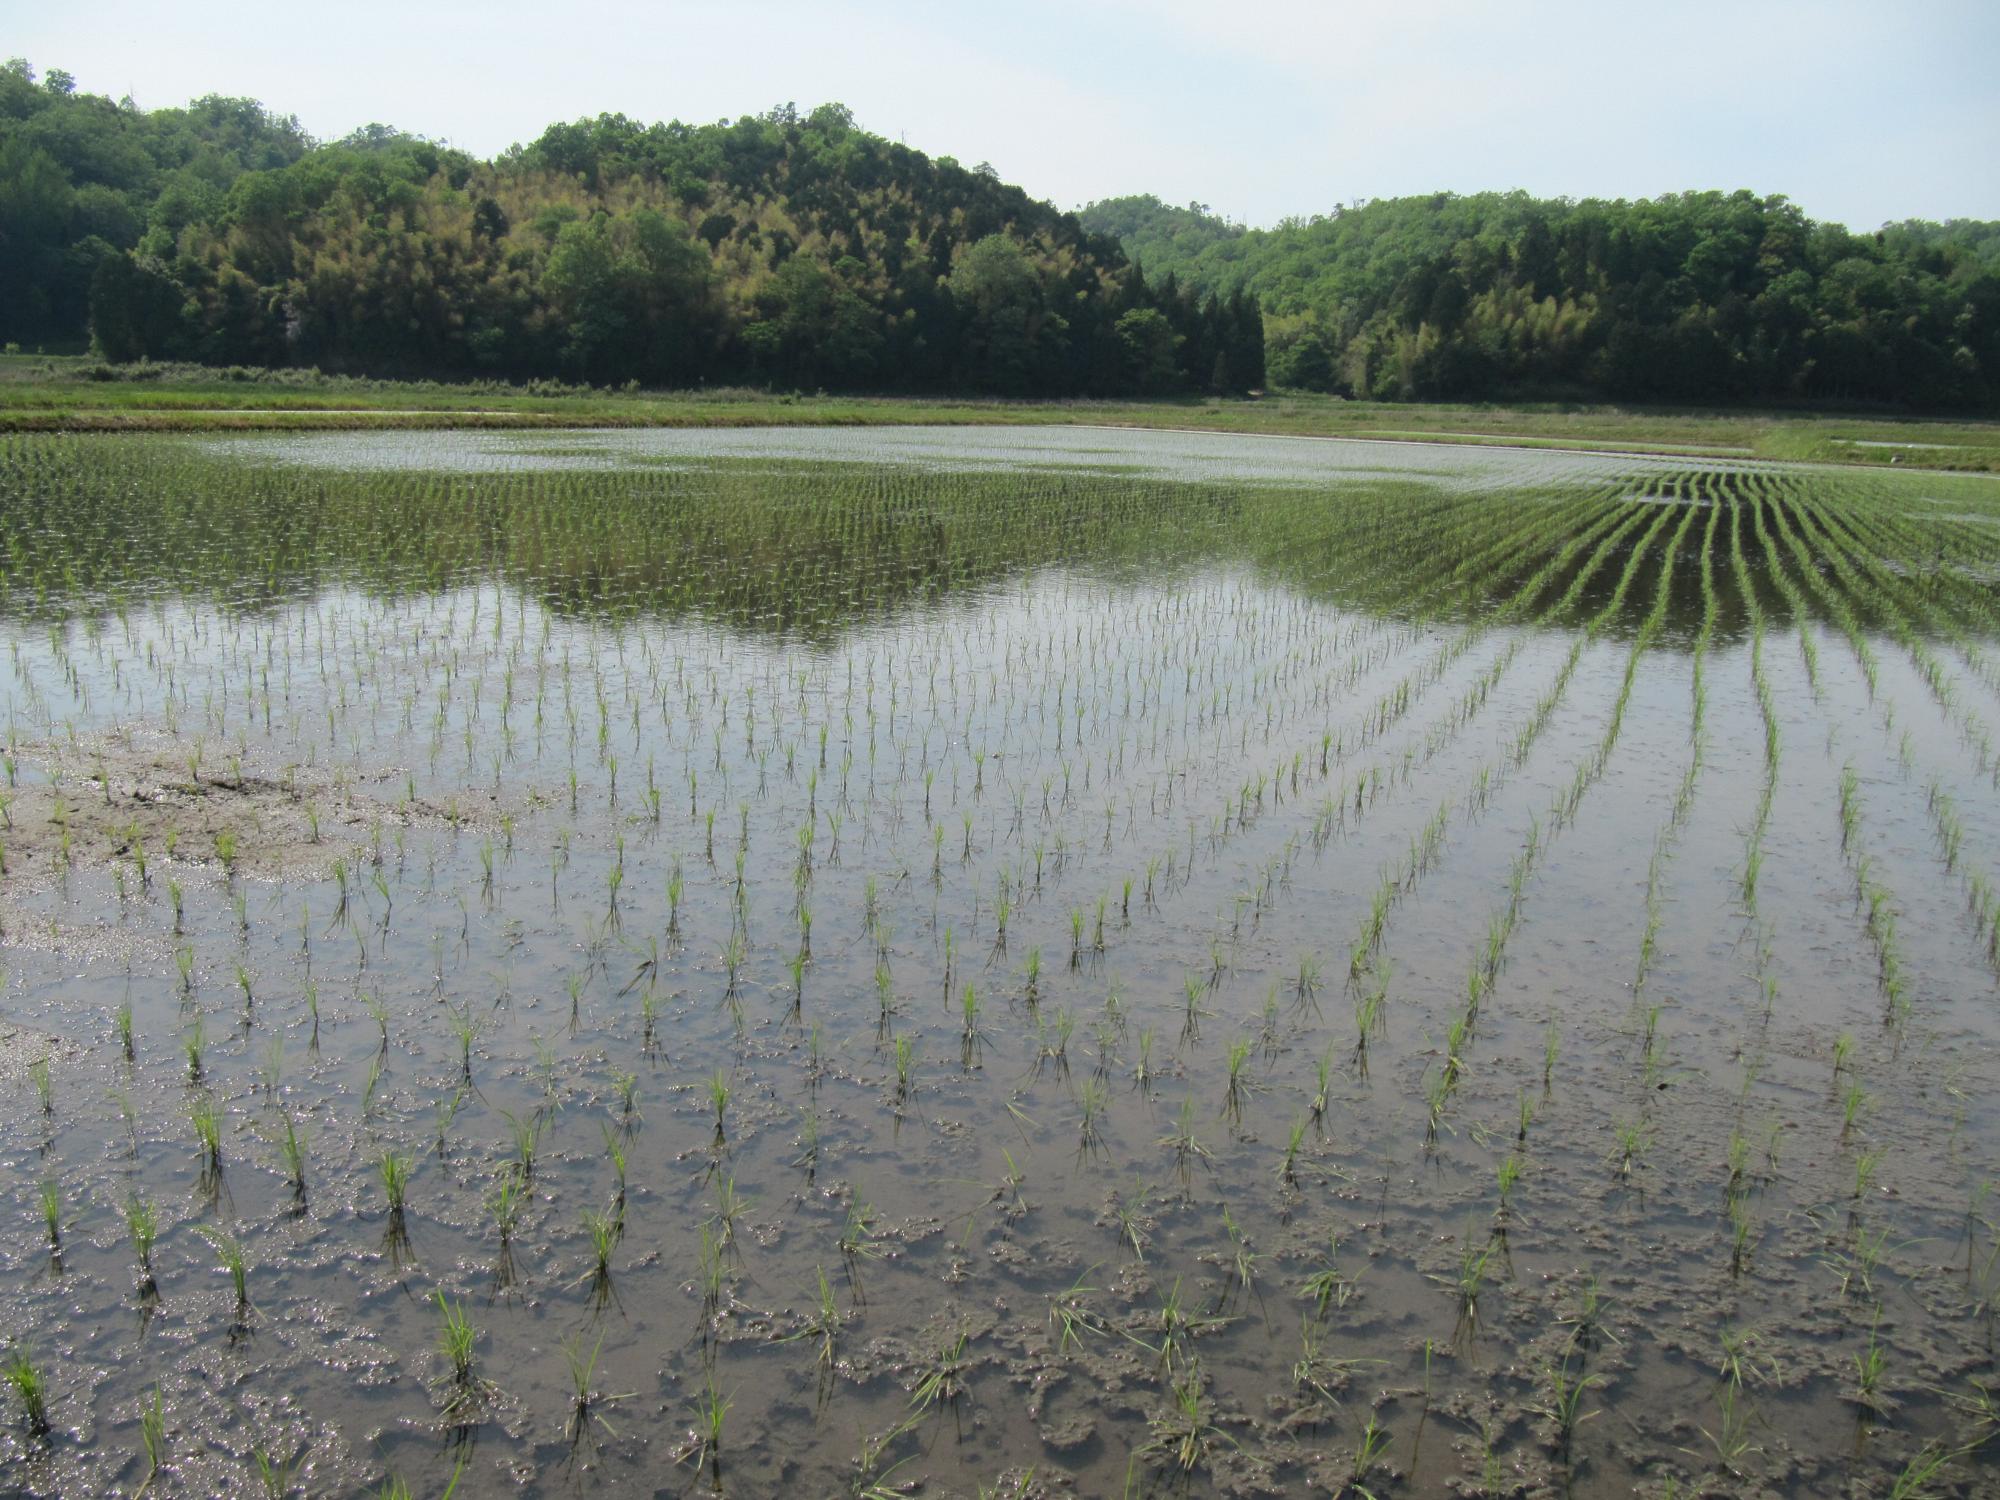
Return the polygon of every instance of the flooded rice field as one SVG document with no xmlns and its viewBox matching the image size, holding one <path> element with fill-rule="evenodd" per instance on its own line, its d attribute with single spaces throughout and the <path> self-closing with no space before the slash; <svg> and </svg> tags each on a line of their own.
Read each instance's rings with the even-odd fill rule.
<svg viewBox="0 0 2000 1500">
<path fill-rule="evenodd" d="M 1792 1496 L 1991 1495 L 2000 1490 L 2000 1108 L 1999 484 L 1559 453 L 1066 431 L 0 438 L 0 963 L 0 1487 L 23 1494 Z"/>
</svg>

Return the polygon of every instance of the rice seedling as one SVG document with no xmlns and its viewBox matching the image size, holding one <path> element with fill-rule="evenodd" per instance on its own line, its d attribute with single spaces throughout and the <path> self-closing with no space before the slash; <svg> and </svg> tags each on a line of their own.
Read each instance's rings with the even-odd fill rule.
<svg viewBox="0 0 2000 1500">
<path fill-rule="evenodd" d="M 1347 1487 L 1360 1496 L 1373 1498 L 1365 1483 L 1380 1463 L 1382 1454 L 1389 1444 L 1389 1432 L 1381 1425 L 1378 1413 L 1371 1412 L 1359 1435 L 1349 1468 Z"/>
<path fill-rule="evenodd" d="M 1250 1081 L 1243 1077 L 1243 1068 L 1251 1049 L 1251 1042 L 1240 1038 L 1231 1043 L 1228 1051 L 1226 1082 L 1223 1110 L 1224 1115 L 1233 1120 L 1240 1118 L 1244 1102 L 1253 1087 Z"/>
<path fill-rule="evenodd" d="M 440 1319 L 437 1347 L 448 1388 L 446 1412 L 455 1414 L 478 1397 L 478 1383 L 475 1371 L 477 1333 L 462 1302 L 448 1299 L 441 1289 L 432 1294 Z"/>
<path fill-rule="evenodd" d="M 189 1119 L 196 1136 L 204 1171 L 212 1175 L 221 1169 L 220 1119 L 211 1096 L 203 1092 L 190 1100 L 188 1107 Z"/>
<path fill-rule="evenodd" d="M 1330 1309 L 1344 1309 L 1357 1291 L 1356 1281 L 1339 1265 L 1339 1237 L 1337 1231 L 1330 1231 L 1326 1264 L 1306 1278 L 1301 1285 L 1301 1294 L 1315 1302 L 1315 1315 L 1323 1319 Z"/>
<path fill-rule="evenodd" d="M 278 1146 L 287 1181 L 297 1203 L 302 1204 L 305 1196 L 305 1145 L 290 1114 L 284 1114 L 283 1118 L 283 1135 L 279 1138 Z"/>
<path fill-rule="evenodd" d="M 228 1275 L 233 1289 L 236 1315 L 240 1324 L 253 1309 L 247 1293 L 247 1259 L 241 1243 L 230 1233 L 200 1225 L 199 1231 L 212 1245 L 218 1260 L 218 1268 Z"/>
<path fill-rule="evenodd" d="M 183 1048 L 187 1061 L 187 1076 L 189 1084 L 199 1084 L 203 1077 L 205 1046 L 203 1018 L 197 1011 L 183 1040 Z"/>
<path fill-rule="evenodd" d="M 707 1093 L 714 1116 L 714 1140 L 719 1143 L 725 1139 L 725 1119 L 732 1092 L 727 1075 L 723 1070 L 719 1069 L 706 1080 Z"/>
<path fill-rule="evenodd" d="M 411 1165 L 408 1158 L 392 1151 L 383 1153 L 376 1161 L 377 1174 L 382 1185 L 388 1213 L 392 1224 L 402 1222 L 405 1212 L 407 1189 Z"/>
<path fill-rule="evenodd" d="M 1475 1239 L 1470 1224 L 1462 1237 L 1457 1267 L 1451 1273 L 1432 1275 L 1454 1295 L 1458 1308 L 1458 1323 L 1461 1332 L 1476 1331 L 1478 1324 L 1478 1302 L 1484 1288 L 1497 1243 L 1493 1238 Z"/>
<path fill-rule="evenodd" d="M 160 1228 L 157 1211 L 150 1202 L 135 1192 L 128 1197 L 123 1206 L 123 1216 L 137 1265 L 141 1287 L 148 1285 L 153 1281 L 152 1251 Z"/>
<path fill-rule="evenodd" d="M 720 1181 L 717 1189 L 715 1210 L 709 1222 L 717 1226 L 717 1243 L 725 1248 L 733 1247 L 738 1222 L 748 1211 L 750 1204 L 737 1193 L 734 1176 L 724 1176 Z"/>
<path fill-rule="evenodd" d="M 1618 1176 L 1622 1179 L 1629 1179 L 1635 1167 L 1642 1164 L 1649 1139 L 1649 1129 L 1643 1120 L 1614 1121 L 1616 1144 L 1612 1160 Z"/>
<path fill-rule="evenodd" d="M 1545 1391 L 1540 1403 L 1532 1409 L 1547 1422 L 1553 1446 L 1560 1461 L 1566 1466 L 1571 1465 L 1573 1443 L 1579 1423 L 1598 1413 L 1581 1411 L 1581 1402 L 1589 1387 L 1599 1382 L 1595 1374 L 1585 1374 L 1572 1378 L 1566 1361 L 1560 1365 L 1547 1365 L 1543 1372 Z"/>
<path fill-rule="evenodd" d="M 544 1123 L 542 1116 L 532 1114 L 524 1118 L 503 1109 L 501 1113 L 508 1126 L 514 1153 L 510 1166 L 515 1175 L 523 1185 L 533 1180 Z"/>
<path fill-rule="evenodd" d="M 719 1482 L 722 1441 L 727 1414 L 734 1404 L 733 1397 L 724 1396 L 716 1383 L 714 1370 L 706 1373 L 704 1388 L 694 1402 L 695 1421 L 678 1459 L 699 1469 L 705 1465 L 709 1468 L 712 1480 Z"/>
<path fill-rule="evenodd" d="M 1288 1186 L 1296 1184 L 1298 1157 L 1312 1118 L 1311 1114 L 1301 1116 L 1292 1123 L 1287 1136 L 1283 1155 L 1275 1172 L 1280 1181 Z"/>
<path fill-rule="evenodd" d="M 582 1441 L 591 1431 L 591 1423 L 596 1422 L 608 1434 L 615 1437 L 616 1431 L 604 1414 L 603 1408 L 617 1402 L 631 1399 L 636 1393 L 608 1393 L 595 1389 L 595 1374 L 604 1336 L 601 1332 L 586 1354 L 580 1335 L 566 1336 L 560 1346 L 572 1391 L 565 1434 L 572 1447 Z"/>
<path fill-rule="evenodd" d="M 1049 1297 L 1049 1328 L 1057 1335 L 1057 1351 L 1060 1355 L 1073 1346 L 1082 1347 L 1085 1335 L 1101 1336 L 1108 1331 L 1100 1317 L 1089 1307 L 1086 1299 L 1100 1290 L 1084 1283 L 1095 1267 L 1085 1269 L 1069 1287 Z"/>
<path fill-rule="evenodd" d="M 1234 1441 L 1212 1420 L 1199 1364 L 1191 1364 L 1181 1379 L 1169 1383 L 1170 1402 L 1168 1408 L 1152 1420 L 1153 1439 L 1133 1456 L 1136 1461 L 1152 1454 L 1168 1459 L 1172 1468 L 1185 1477 L 1206 1463 L 1217 1444 Z"/>
<path fill-rule="evenodd" d="M 142 1446 L 146 1464 L 146 1474 L 136 1494 L 141 1493 L 148 1488 L 165 1463 L 166 1453 L 166 1426 L 161 1389 L 156 1383 L 147 1397 L 141 1401 L 138 1409 Z"/>
<path fill-rule="evenodd" d="M 1085 1080 L 1079 1088 L 1077 1096 L 1080 1111 L 1079 1126 L 1079 1149 L 1088 1153 L 1100 1143 L 1102 1116 L 1109 1103 L 1109 1093 L 1101 1080 L 1091 1078 Z"/>
<path fill-rule="evenodd" d="M 876 1213 L 866 1201 L 856 1200 L 850 1203 L 837 1239 L 837 1245 L 844 1259 L 851 1263 L 856 1260 L 880 1258 L 885 1252 L 872 1236 Z"/>
<path fill-rule="evenodd" d="M 1212 1159 L 1212 1153 L 1195 1135 L 1193 1102 L 1191 1097 L 1183 1100 L 1172 1131 L 1158 1140 L 1157 1144 L 1171 1148 L 1175 1154 L 1177 1167 L 1185 1170 L 1189 1164 L 1197 1160 L 1206 1161 Z"/>
<path fill-rule="evenodd" d="M 816 1306 L 799 1328 L 780 1340 L 786 1342 L 812 1338 L 818 1344 L 817 1365 L 828 1370 L 833 1365 L 838 1334 L 844 1322 L 823 1267 L 816 1267 Z"/>
<path fill-rule="evenodd" d="M 54 1114 L 53 1087 L 48 1056 L 34 1058 L 29 1065 L 29 1074 L 34 1087 L 41 1113 L 46 1117 Z"/>
<path fill-rule="evenodd" d="M 0 1375 L 20 1403 L 30 1435 L 37 1439 L 45 1439 L 51 1431 L 48 1407 L 48 1387 L 46 1378 L 24 1346 L 17 1346 L 0 1367 Z"/>
</svg>

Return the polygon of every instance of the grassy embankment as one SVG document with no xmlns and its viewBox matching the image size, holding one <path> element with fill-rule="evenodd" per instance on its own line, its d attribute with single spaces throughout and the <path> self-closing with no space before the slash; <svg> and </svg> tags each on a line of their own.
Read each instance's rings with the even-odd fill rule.
<svg viewBox="0 0 2000 1500">
<path fill-rule="evenodd" d="M 1548 404 L 1384 405 L 1289 393 L 1258 400 L 1187 398 L 1144 401 L 1013 401 L 910 397 L 786 396 L 739 389 L 667 392 L 357 380 L 296 372 L 229 372 L 173 367 L 151 378 L 95 380 L 96 363 L 76 357 L 0 356 L 0 431 L 216 430 L 386 426 L 440 428 L 834 425 L 1107 425 L 1311 437 L 1378 438 L 1450 443 L 1482 443 L 1916 467 L 2000 473 L 2000 422 L 1781 411 L 1727 411 Z"/>
</svg>

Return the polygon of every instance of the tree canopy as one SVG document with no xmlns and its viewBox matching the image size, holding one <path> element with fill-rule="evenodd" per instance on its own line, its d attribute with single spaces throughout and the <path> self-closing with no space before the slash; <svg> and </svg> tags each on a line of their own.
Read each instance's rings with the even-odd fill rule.
<svg viewBox="0 0 2000 1500">
<path fill-rule="evenodd" d="M 77 92 L 64 74 L 40 80 L 18 60 L 0 73 L 0 339 L 22 343 L 92 342 L 104 357 L 317 367 L 377 375 L 559 376 L 595 383 L 749 382 L 788 389 L 961 390 L 1025 396 L 1246 389 L 1263 383 L 1262 316 L 1252 300 L 1148 285 L 1116 244 L 980 167 L 969 170 L 861 130 L 843 105 L 777 109 L 711 125 L 645 124 L 618 114 L 556 124 L 490 163 L 378 123 L 324 145 L 253 102 L 215 98 L 152 113 Z"/>
<path fill-rule="evenodd" d="M 1177 209 L 1145 196 L 1102 201 L 1081 211 L 1086 229 L 1114 236 L 1150 277 L 1173 276 L 1209 295 L 1253 294 L 1263 305 L 1274 382 L 1378 399 L 1575 394 L 1711 402 L 1807 399 L 1888 402 L 1935 408 L 2000 406 L 2000 223 L 1891 224 L 1870 235 L 1811 220 L 1786 199 L 1740 192 L 1689 192 L 1646 201 L 1540 200 L 1519 192 L 1382 199 L 1261 231 L 1230 224 L 1196 205 Z"/>
</svg>

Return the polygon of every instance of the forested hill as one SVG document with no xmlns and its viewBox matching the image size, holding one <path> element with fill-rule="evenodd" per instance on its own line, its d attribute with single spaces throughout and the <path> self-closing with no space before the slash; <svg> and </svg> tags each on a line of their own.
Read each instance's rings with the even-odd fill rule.
<svg viewBox="0 0 2000 1500">
<path fill-rule="evenodd" d="M 1116 237 L 1153 283 L 1170 277 L 1207 295 L 1249 291 L 1263 304 L 1272 382 L 1388 399 L 1578 393 L 1705 402 L 1811 399 L 1990 409 L 2000 405 L 2000 223 L 1899 224 L 1866 235 L 1811 220 L 1783 198 L 1704 192 L 1634 202 L 1538 200 L 1521 193 L 1386 198 L 1261 232 L 1226 223 L 1197 205 L 1178 209 L 1145 196 L 1102 201 L 1081 211 L 1086 230 Z"/>
<path fill-rule="evenodd" d="M 558 125 L 491 162 L 377 125 L 327 145 L 251 100 L 212 98 L 153 112 L 78 91 L 69 75 L 12 62 L 0 69 L 0 340 L 23 346 L 91 342 L 108 360 L 183 359 L 217 364 L 303 365 L 380 375 L 479 375 L 664 385 L 746 381 L 781 388 L 981 391 L 1025 396 L 1246 390 L 1264 383 L 1261 316 L 1252 300 L 1149 288 L 1116 245 L 980 167 L 967 169 L 862 131 L 839 104 L 801 114 L 789 106 L 719 125 L 642 124 L 618 115 Z"/>
</svg>

